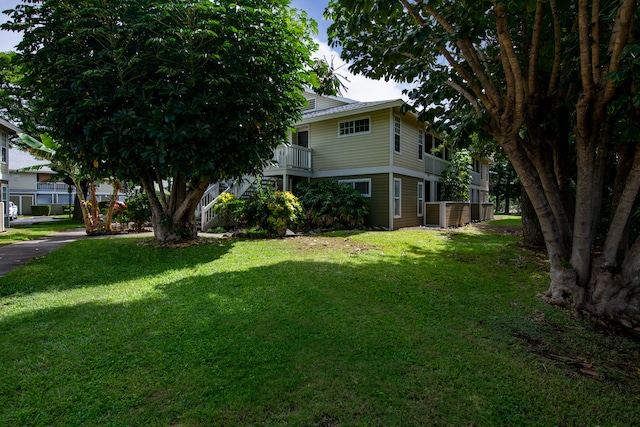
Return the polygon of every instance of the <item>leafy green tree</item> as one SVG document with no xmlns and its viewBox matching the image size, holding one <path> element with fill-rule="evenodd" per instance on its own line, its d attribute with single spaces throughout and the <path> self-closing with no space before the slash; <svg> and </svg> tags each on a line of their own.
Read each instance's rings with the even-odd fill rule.
<svg viewBox="0 0 640 427">
<path fill-rule="evenodd" d="M 20 83 L 30 108 L 43 116 L 43 124 L 68 154 L 86 166 L 95 166 L 120 179 L 140 180 L 149 199 L 155 238 L 162 242 L 193 239 L 196 235 L 195 208 L 208 185 L 220 179 L 253 173 L 260 170 L 278 144 L 286 140 L 287 131 L 298 118 L 304 101 L 301 92 L 306 81 L 311 43 L 306 17 L 290 9 L 286 0 L 120 0 L 105 2 L 98 0 L 38 0 L 33 3 L 19 5 L 9 12 L 10 20 L 2 25 L 4 29 L 25 31 L 17 50 L 17 63 L 25 73 Z"/>
<path fill-rule="evenodd" d="M 494 156 L 494 163 L 491 167 L 490 172 L 490 195 L 495 198 L 496 210 L 510 215 L 510 208 L 512 203 L 518 201 L 520 195 L 521 187 L 514 168 L 501 152 Z M 505 209 L 500 210 L 503 204 Z"/>
<path fill-rule="evenodd" d="M 618 139 L 615 130 L 630 117 L 638 119 L 640 77 L 638 49 L 640 9 L 636 0 L 511 0 L 507 1 L 389 0 L 332 0 L 325 13 L 335 22 L 329 29 L 332 44 L 341 44 L 343 58 L 353 63 L 352 70 L 374 78 L 393 78 L 400 81 L 420 83 L 409 94 L 417 108 L 423 108 L 421 119 L 448 130 L 459 140 L 480 129 L 495 139 L 514 167 L 538 215 L 550 261 L 550 286 L 544 297 L 550 303 L 571 306 L 596 316 L 616 319 L 627 325 L 640 325 L 640 240 L 636 240 L 621 250 L 640 184 L 640 140 L 631 133 Z M 621 158 L 622 152 L 629 162 L 616 161 L 616 186 L 612 215 L 600 256 L 593 258 L 596 230 L 601 211 L 606 167 L 611 157 Z"/>
<path fill-rule="evenodd" d="M 448 166 L 442 174 L 441 179 L 441 200 L 450 201 L 469 201 L 469 186 L 472 181 L 472 174 L 471 176 L 473 158 L 467 149 L 462 149 L 455 152 Z"/>
</svg>

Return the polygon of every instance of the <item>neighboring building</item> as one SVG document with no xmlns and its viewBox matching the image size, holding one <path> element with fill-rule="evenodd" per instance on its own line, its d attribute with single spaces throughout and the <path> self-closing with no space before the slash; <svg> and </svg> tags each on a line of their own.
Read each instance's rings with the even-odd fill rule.
<svg viewBox="0 0 640 427">
<path fill-rule="evenodd" d="M 10 141 L 11 137 L 22 131 L 19 128 L 7 121 L 0 118 L 0 202 L 2 202 L 2 208 L 0 230 L 3 230 L 9 226 L 8 211 L 8 206 L 10 190 L 10 165 L 9 161 L 10 157 Z"/>
<path fill-rule="evenodd" d="M 368 198 L 370 212 L 366 225 L 395 229 L 428 224 L 446 225 L 452 222 L 444 222 L 445 210 L 434 209 L 435 214 L 444 213 L 434 221 L 427 221 L 425 209 L 428 203 L 439 201 L 440 175 L 446 168 L 452 155 L 449 149 L 434 150 L 442 145 L 442 141 L 428 131 L 426 124 L 418 121 L 416 115 L 411 113 L 401 114 L 402 100 L 363 102 L 305 92 L 308 104 L 303 113 L 303 118 L 296 126 L 290 138 L 290 145 L 278 147 L 275 152 L 274 165 L 263 171 L 265 177 L 276 179 L 280 189 L 294 191 L 296 184 L 301 181 L 320 179 L 332 179 L 351 184 Z M 483 159 L 474 159 L 473 170 L 473 181 L 470 187 L 470 201 L 480 206 L 488 202 L 489 182 L 488 175 L 489 163 Z M 487 219 L 486 211 L 480 218 L 472 217 L 471 212 L 480 210 L 466 206 L 468 219 Z M 207 224 L 208 217 L 203 216 L 202 224 Z"/>
<path fill-rule="evenodd" d="M 23 215 L 31 215 L 31 205 L 51 205 L 51 215 L 58 215 L 63 213 L 63 208 L 74 204 L 76 192 L 76 188 L 56 179 L 57 173 L 47 166 L 50 162 L 36 158 L 26 151 L 13 147 L 9 150 L 12 161 L 10 168 L 10 198 L 18 207 L 18 212 Z M 97 187 L 97 195 L 98 201 L 106 201 L 111 197 L 112 187 L 105 183 L 99 183 Z M 119 195 L 119 200 L 123 199 L 125 195 Z M 39 169 L 29 169 L 39 165 Z"/>
</svg>

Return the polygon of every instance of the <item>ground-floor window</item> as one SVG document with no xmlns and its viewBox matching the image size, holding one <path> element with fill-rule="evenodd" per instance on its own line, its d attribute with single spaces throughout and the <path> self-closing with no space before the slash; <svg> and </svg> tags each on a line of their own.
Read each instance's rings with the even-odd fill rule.
<svg viewBox="0 0 640 427">
<path fill-rule="evenodd" d="M 36 204 L 40 205 L 43 204 L 52 204 L 53 202 L 53 194 L 38 194 L 36 198 Z"/>
<path fill-rule="evenodd" d="M 422 217 L 424 214 L 424 183 L 422 182 L 418 182 L 417 185 L 417 213 L 418 217 Z"/>
<path fill-rule="evenodd" d="M 339 183 L 342 183 L 350 185 L 353 188 L 357 190 L 365 197 L 371 197 L 371 179 L 357 179 L 343 180 L 339 180 Z"/>
<path fill-rule="evenodd" d="M 401 218 L 401 196 L 402 190 L 401 179 L 395 178 L 394 177 L 393 200 L 394 214 L 394 218 Z"/>
</svg>

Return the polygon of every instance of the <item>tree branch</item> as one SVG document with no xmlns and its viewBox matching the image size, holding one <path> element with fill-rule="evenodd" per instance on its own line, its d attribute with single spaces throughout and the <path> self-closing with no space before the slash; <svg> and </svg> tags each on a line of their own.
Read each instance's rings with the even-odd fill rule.
<svg viewBox="0 0 640 427">
<path fill-rule="evenodd" d="M 550 0 L 550 5 L 553 19 L 554 37 L 554 61 L 548 88 L 547 93 L 547 97 L 551 97 L 553 93 L 558 85 L 560 71 L 560 67 L 562 60 L 562 33 L 557 10 L 556 0 Z"/>
<path fill-rule="evenodd" d="M 461 50 L 462 54 L 480 83 L 482 87 L 483 91 L 473 90 L 477 97 L 481 99 L 486 108 L 490 110 L 496 107 L 502 108 L 502 98 L 499 92 L 491 80 L 486 74 L 483 66 L 476 53 L 476 49 L 470 39 L 461 39 L 456 40 L 456 44 Z M 435 19 L 438 24 L 449 34 L 454 34 L 454 28 L 443 16 L 432 7 L 428 5 L 423 5 L 424 10 Z M 472 80 L 468 72 L 465 79 L 471 86 Z M 401 0 L 405 5 L 407 0 Z M 424 26 L 424 19 L 422 21 Z"/>
<path fill-rule="evenodd" d="M 627 177 L 624 188 L 619 200 L 613 217 L 611 220 L 611 225 L 608 231 L 602 254 L 605 258 L 605 263 L 611 265 L 615 264 L 618 247 L 626 228 L 636 198 L 640 189 L 640 149 L 636 149 L 633 165 Z"/>
<path fill-rule="evenodd" d="M 499 42 L 504 52 L 506 57 L 503 61 L 505 65 L 505 69 L 510 69 L 513 74 L 513 78 L 514 112 L 514 119 L 516 125 L 523 122 L 524 116 L 524 101 L 526 88 L 523 84 L 523 77 L 518 60 L 517 54 L 515 52 L 513 46 L 513 42 L 509 31 L 505 7 L 503 3 L 497 4 L 494 1 L 494 6 L 497 25 Z"/>
<path fill-rule="evenodd" d="M 622 0 L 622 3 L 618 10 L 611 36 L 608 50 L 610 57 L 608 66 L 605 71 L 605 75 L 618 69 L 620 65 L 622 51 L 629 41 L 631 24 L 632 24 L 636 1 L 634 0 Z M 613 99 L 617 88 L 612 79 L 606 79 L 604 83 L 605 85 L 604 95 L 602 101 L 607 106 Z"/>
<path fill-rule="evenodd" d="M 458 84 L 451 80 L 447 80 L 447 85 L 454 89 L 470 102 L 477 114 L 478 118 L 482 118 L 482 112 L 478 103 L 476 99 L 472 95 L 472 94 L 467 91 Z"/>
<path fill-rule="evenodd" d="M 528 76 L 528 90 L 529 94 L 537 92 L 538 84 L 537 74 L 541 40 L 543 19 L 544 15 L 544 3 L 539 1 L 537 3 L 535 15 L 531 45 L 531 50 L 529 55 Z"/>
<path fill-rule="evenodd" d="M 590 26 L 588 8 L 588 0 L 578 0 L 578 21 L 579 41 L 580 63 L 580 71 L 582 84 L 584 92 L 589 99 L 593 96 L 594 85 L 593 76 L 591 72 L 591 63 L 590 44 L 591 42 L 589 28 Z"/>
</svg>

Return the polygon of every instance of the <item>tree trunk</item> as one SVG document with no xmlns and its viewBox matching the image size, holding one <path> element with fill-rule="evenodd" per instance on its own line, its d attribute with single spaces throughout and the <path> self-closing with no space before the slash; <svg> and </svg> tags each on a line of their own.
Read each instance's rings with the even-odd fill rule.
<svg viewBox="0 0 640 427">
<path fill-rule="evenodd" d="M 77 182 L 73 181 L 76 188 L 76 196 L 74 202 L 73 220 L 83 220 L 84 222 L 84 217 L 82 209 L 82 204 L 86 200 L 88 193 L 88 180 L 82 180 Z"/>
<path fill-rule="evenodd" d="M 197 230 L 195 214 L 196 207 L 210 182 L 202 180 L 198 182 L 187 182 L 184 176 L 178 176 L 173 178 L 171 191 L 168 198 L 160 184 L 160 194 L 156 193 L 155 184 L 156 180 L 150 177 L 140 179 L 148 198 L 151 211 L 151 222 L 153 227 L 155 239 L 160 245 L 192 241 L 197 238 Z"/>
<path fill-rule="evenodd" d="M 545 245 L 544 236 L 534 208 L 524 188 L 522 188 L 521 195 L 521 209 L 523 233 L 523 241 L 526 245 L 536 247 L 544 247 Z"/>
</svg>

